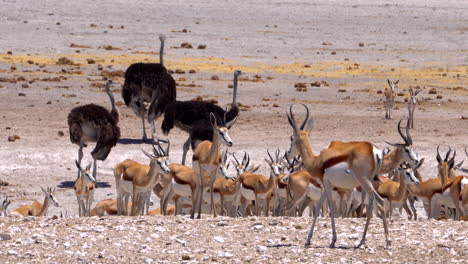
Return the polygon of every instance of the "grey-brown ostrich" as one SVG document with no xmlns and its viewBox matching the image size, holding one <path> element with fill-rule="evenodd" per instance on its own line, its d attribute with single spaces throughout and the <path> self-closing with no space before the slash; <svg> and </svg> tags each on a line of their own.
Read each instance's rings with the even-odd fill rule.
<svg viewBox="0 0 468 264">
<path fill-rule="evenodd" d="M 166 136 L 174 126 L 190 134 L 183 146 L 182 164 L 185 165 L 186 155 L 191 145 L 193 151 L 202 141 L 207 140 L 211 141 L 213 134 L 210 118 L 210 113 L 214 114 L 217 120 L 218 124 L 223 124 L 231 121 L 239 115 L 239 107 L 237 103 L 237 94 L 238 76 L 243 73 L 239 70 L 234 70 L 233 89 L 233 98 L 230 109 L 225 111 L 219 105 L 204 101 L 176 101 L 167 107 L 164 115 L 164 119 L 161 125 L 162 131 Z"/>
<path fill-rule="evenodd" d="M 96 146 L 91 153 L 93 160 L 93 175 L 96 179 L 96 160 L 105 160 L 109 154 L 112 148 L 116 145 L 117 141 L 120 137 L 120 129 L 118 125 L 119 117 L 119 113 L 115 103 L 114 96 L 110 90 L 111 80 L 108 80 L 105 87 L 105 91 L 109 97 L 111 104 L 111 111 L 109 111 L 104 107 L 94 104 L 89 104 L 73 108 L 68 115 L 68 121 L 70 138 L 71 142 L 79 146 L 78 157 L 78 163 L 80 164 L 83 157 L 83 148 L 86 147 L 88 142 L 96 142 Z"/>
<path fill-rule="evenodd" d="M 164 113 L 167 106 L 176 100 L 176 83 L 163 64 L 163 55 L 165 36 L 160 34 L 159 38 L 161 42 L 160 51 L 160 63 L 139 63 L 131 64 L 126 71 L 125 76 L 125 81 L 122 90 L 122 96 L 126 105 L 132 109 L 137 116 L 141 118 L 143 130 L 143 140 L 146 141 L 148 139 L 145 128 L 145 118 L 146 114 L 151 125 L 152 136 L 154 141 L 155 129 L 154 121 Z"/>
</svg>

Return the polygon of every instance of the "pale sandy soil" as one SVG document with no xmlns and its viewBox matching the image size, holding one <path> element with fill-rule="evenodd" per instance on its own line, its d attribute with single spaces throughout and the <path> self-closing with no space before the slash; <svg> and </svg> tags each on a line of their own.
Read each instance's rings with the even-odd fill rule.
<svg viewBox="0 0 468 264">
<path fill-rule="evenodd" d="M 407 114 L 404 97 L 398 97 L 393 120 L 384 121 L 383 96 L 377 92 L 385 87 L 387 79 L 400 79 L 399 91 L 406 94 L 409 87 L 418 85 L 423 88 L 412 134 L 416 152 L 427 161 L 422 169 L 425 178 L 436 177 L 435 147 L 440 144 L 445 152 L 449 145 L 457 150 L 457 162 L 467 158 L 462 154 L 468 138 L 468 45 L 468 4 L 464 1 L 385 1 L 334 2 L 322 1 L 311 4 L 306 1 L 162 1 L 157 5 L 149 1 L 79 1 L 71 7 L 67 1 L 8 1 L 1 2 L 0 16 L 0 180 L 8 182 L 8 186 L 0 187 L 0 196 L 8 195 L 13 201 L 11 209 L 43 198 L 39 186 L 58 186 L 59 208 L 50 208 L 49 216 L 65 212 L 70 216 L 77 215 L 76 197 L 68 188 L 77 175 L 74 161 L 78 147 L 70 144 L 66 116 L 74 106 L 95 103 L 109 107 L 108 99 L 102 88 L 92 87 L 104 83 L 98 64 L 108 71 L 124 71 L 131 62 L 158 61 L 159 33 L 167 34 L 166 63 L 169 69 L 184 69 L 187 74 L 173 74 L 178 83 L 178 100 L 189 100 L 199 95 L 216 100 L 223 106 L 230 102 L 232 89 L 228 89 L 234 68 L 246 72 L 240 82 L 239 100 L 245 107 L 231 133 L 234 143 L 231 151 L 248 151 L 255 162 L 262 163 L 261 173 L 269 172 L 263 161 L 267 148 L 287 149 L 291 130 L 284 114 L 291 103 L 306 103 L 316 121 L 311 137 L 312 148 L 319 150 L 333 140 L 366 140 L 385 148 L 384 140 L 399 142 L 396 123 Z M 304 218 L 213 220 L 190 221 L 186 218 L 146 218 L 142 220 L 113 218 L 104 220 L 93 219 L 33 220 L 0 219 L 0 233 L 12 234 L 12 240 L 0 242 L 0 256 L 12 262 L 22 262 L 29 249 L 37 262 L 60 262 L 68 260 L 85 262 L 146 261 L 147 256 L 156 262 L 179 262 L 184 254 L 194 261 L 213 258 L 220 262 L 248 261 L 269 262 L 262 255 L 273 255 L 272 263 L 284 258 L 294 263 L 320 258 L 322 262 L 373 262 L 381 258 L 397 262 L 419 262 L 466 261 L 467 246 L 464 223 L 424 221 L 410 222 L 399 220 L 391 224 L 391 235 L 395 241 L 393 251 L 384 251 L 380 223 L 377 219 L 369 239 L 374 251 L 318 248 L 305 250 L 302 246 L 309 220 Z M 102 182 L 95 195 L 95 201 L 116 197 L 111 167 L 126 158 L 147 162 L 140 149 L 150 149 L 150 145 L 140 144 L 141 123 L 125 105 L 119 107 L 123 141 L 115 147 L 106 161 L 98 163 L 98 180 Z M 181 147 L 187 135 L 175 128 L 169 136 L 172 143 L 171 160 L 180 163 Z M 89 225 L 102 225 L 101 237 L 93 230 L 83 239 L 75 228 Z M 340 220 L 337 227 L 347 231 L 350 221 L 354 221 L 353 234 L 360 234 L 362 220 Z M 330 237 L 330 228 L 319 228 L 318 247 L 327 247 Z M 36 232 L 51 234 L 40 238 L 49 244 L 20 242 Z M 63 252 L 63 243 L 79 239 L 80 248 L 73 246 L 70 254 Z M 122 78 L 116 76 L 113 88 L 119 102 Z M 111 245 L 118 242 L 117 234 L 129 238 L 119 251 Z M 59 57 L 67 57 L 79 65 L 55 65 Z M 113 258 L 97 258 L 106 247 L 111 247 Z M 299 82 L 307 83 L 307 92 L 297 92 L 293 85 Z M 339 245 L 350 246 L 357 243 L 356 238 L 345 237 Z M 252 227 L 257 221 L 265 226 L 252 238 Z M 310 87 L 314 81 L 326 81 L 330 86 Z M 177 49 L 183 42 L 192 43 L 193 49 Z M 226 245 L 212 240 L 217 235 L 224 237 Z M 7 137 L 17 134 L 21 139 L 9 143 Z M 181 240 L 191 241 L 183 245 L 174 239 L 178 231 Z M 85 161 L 90 161 L 91 146 L 86 149 Z M 228 222 L 226 227 L 216 227 L 218 221 Z M 158 226 L 167 230 L 167 234 L 154 230 Z M 141 254 L 144 243 L 152 248 Z M 210 243 L 197 242 L 196 237 L 207 239 Z M 219 75 L 220 81 L 211 80 L 211 75 Z M 283 224 L 290 229 L 274 230 Z M 113 230 L 112 225 L 122 226 L 122 230 Z M 199 44 L 205 44 L 207 49 L 197 49 Z M 298 108 L 298 118 L 303 116 L 303 110 Z M 88 64 L 87 59 L 94 59 L 96 64 Z M 108 237 L 112 242 L 97 241 Z M 230 251 L 231 257 L 219 256 Z M 428 94 L 433 87 L 438 94 Z M 197 70 L 195 74 L 188 74 L 189 69 Z M 197 252 L 199 244 L 206 250 Z M 49 248 L 60 248 L 59 254 Z M 110 44 L 114 50 L 103 49 Z M 8 254 L 12 249 L 19 254 Z"/>
</svg>

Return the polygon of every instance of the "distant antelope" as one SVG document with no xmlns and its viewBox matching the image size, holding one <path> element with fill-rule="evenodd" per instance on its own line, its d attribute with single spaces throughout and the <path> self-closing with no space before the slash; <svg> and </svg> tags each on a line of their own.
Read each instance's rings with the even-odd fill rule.
<svg viewBox="0 0 468 264">
<path fill-rule="evenodd" d="M 420 88 L 414 90 L 411 88 L 409 88 L 409 93 L 407 99 L 407 104 L 409 115 L 409 127 L 412 128 L 413 128 L 414 122 L 414 112 L 417 102 L 418 101 L 416 96 L 422 91 Z"/>
<path fill-rule="evenodd" d="M 394 99 L 396 95 L 395 88 L 396 90 L 396 85 L 398 84 L 399 80 L 393 81 L 387 80 L 389 86 L 385 88 L 385 93 L 384 91 L 385 98 L 385 102 L 386 114 L 385 118 L 387 119 L 391 119 L 391 116 L 393 108 L 394 103 Z"/>
</svg>

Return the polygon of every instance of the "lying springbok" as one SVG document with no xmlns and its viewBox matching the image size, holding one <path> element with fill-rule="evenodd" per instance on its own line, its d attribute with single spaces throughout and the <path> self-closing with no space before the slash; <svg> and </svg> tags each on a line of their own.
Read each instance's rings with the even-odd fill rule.
<svg viewBox="0 0 468 264">
<path fill-rule="evenodd" d="M 389 86 L 385 88 L 384 94 L 385 98 L 385 102 L 386 114 L 385 118 L 387 119 L 391 119 L 391 116 L 393 108 L 394 103 L 394 99 L 396 95 L 395 88 L 396 90 L 396 86 L 400 80 L 394 81 L 387 80 Z"/>
<path fill-rule="evenodd" d="M 90 213 L 91 208 L 94 198 L 94 193 L 96 186 L 95 187 L 96 182 L 95 178 L 90 174 L 91 163 L 83 170 L 80 164 L 76 159 L 75 161 L 76 165 L 79 171 L 79 177 L 76 181 L 74 187 L 75 193 L 77 198 L 79 210 L 79 217 L 87 216 L 91 216 Z"/>
<path fill-rule="evenodd" d="M 157 148 L 153 145 L 153 155 L 143 150 L 143 152 L 150 160 L 149 166 L 130 160 L 125 160 L 114 167 L 114 175 L 116 183 L 117 193 L 118 213 L 120 216 L 124 212 L 128 212 L 128 208 L 124 208 L 128 203 L 128 197 L 132 195 L 132 202 L 131 215 L 142 214 L 144 209 L 149 202 L 151 192 L 157 183 L 159 174 L 163 173 L 167 175 L 170 171 L 168 165 L 170 144 L 169 140 L 165 141 L 161 140 L 156 140 Z M 161 147 L 160 142 L 164 142 L 168 145 L 165 150 Z"/>
<path fill-rule="evenodd" d="M 310 145 L 309 135 L 313 127 L 313 119 L 309 119 L 309 110 L 307 106 L 303 105 L 307 112 L 304 122 L 298 127 L 294 118 L 291 106 L 287 115 L 289 123 L 293 129 L 293 134 L 291 138 L 291 145 L 288 153 L 288 157 L 293 157 L 298 153 L 302 158 L 305 168 L 315 179 L 319 183 L 323 185 L 324 191 L 317 205 L 313 223 L 305 244 L 310 246 L 310 241 L 312 237 L 316 221 L 326 195 L 331 212 L 332 240 L 330 247 L 334 247 L 337 239 L 335 224 L 335 211 L 333 206 L 332 193 L 332 187 L 337 187 L 351 190 L 358 186 L 362 186 L 370 196 L 369 208 L 368 211 L 372 213 L 373 207 L 373 201 L 376 200 L 379 206 L 383 206 L 383 199 L 376 191 L 372 184 L 372 181 L 380 170 L 381 162 L 383 158 L 383 152 L 375 147 L 369 142 L 342 142 L 332 141 L 327 148 L 321 151 L 319 155 L 315 155 Z M 388 232 L 387 219 L 383 213 L 383 223 L 386 242 L 386 246 L 390 247 L 391 243 L 388 237 Z M 365 241 L 371 214 L 369 212 L 361 241 L 358 246 L 359 247 L 365 244 Z M 416 157 L 415 153 L 408 153 L 408 155 Z"/>
<path fill-rule="evenodd" d="M 209 187 L 211 197 L 210 201 L 211 211 L 216 217 L 216 212 L 214 207 L 213 186 L 218 171 L 222 156 L 220 150 L 221 144 L 231 147 L 233 144 L 228 132 L 237 119 L 237 117 L 226 123 L 226 113 L 224 116 L 224 121 L 218 127 L 218 123 L 214 114 L 210 112 L 210 119 L 213 131 L 213 137 L 211 141 L 207 140 L 201 142 L 194 151 L 192 162 L 192 166 L 194 170 L 196 183 L 195 194 L 195 201 L 194 206 L 192 206 L 191 218 L 193 219 L 196 211 L 198 214 L 197 218 L 200 219 L 203 199 L 203 193 L 206 188 Z M 204 183 L 208 181 L 208 186 Z"/>
<path fill-rule="evenodd" d="M 7 209 L 11 202 L 8 198 L 7 196 L 4 200 L 0 200 L 2 203 L 0 205 L 0 217 L 4 217 L 8 216 L 8 214 Z"/>
<path fill-rule="evenodd" d="M 24 205 L 14 210 L 14 213 L 16 213 L 22 216 L 46 216 L 47 214 L 48 209 L 51 203 L 58 208 L 59 204 L 57 199 L 55 196 L 55 188 L 49 187 L 48 186 L 45 190 L 42 186 L 41 189 L 45 195 L 44 201 L 42 205 L 40 202 L 35 201 L 33 204 L 29 205 Z"/>
<path fill-rule="evenodd" d="M 438 176 L 442 184 L 442 189 L 441 193 L 438 193 L 433 196 L 431 202 L 432 207 L 431 209 L 432 213 L 431 213 L 434 218 L 439 218 L 440 210 L 440 206 L 443 205 L 447 208 L 455 208 L 456 212 L 454 216 L 456 221 L 457 220 L 464 217 L 468 212 L 468 177 L 455 175 L 455 169 L 454 171 L 456 151 L 454 151 L 453 157 L 449 159 L 447 157 L 450 153 L 450 149 L 444 160 L 441 160 L 439 153 L 437 153 L 438 169 Z"/>
<path fill-rule="evenodd" d="M 407 102 L 408 114 L 409 120 L 409 127 L 412 128 L 414 127 L 414 113 L 416 105 L 418 101 L 417 99 L 417 95 L 423 90 L 419 88 L 418 87 L 415 91 L 411 88 L 409 88 L 409 93 L 406 100 Z"/>
<path fill-rule="evenodd" d="M 118 209 L 117 200 L 110 199 L 106 199 L 96 204 L 96 206 L 90 211 L 90 215 L 93 216 L 97 216 L 101 217 L 105 215 L 117 215 L 118 213 Z M 131 201 L 129 201 L 127 207 L 127 208 L 131 207 Z"/>
</svg>

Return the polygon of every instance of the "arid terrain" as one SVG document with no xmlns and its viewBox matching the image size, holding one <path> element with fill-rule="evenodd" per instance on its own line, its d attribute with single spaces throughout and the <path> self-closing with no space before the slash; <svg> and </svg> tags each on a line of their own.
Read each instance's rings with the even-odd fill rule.
<svg viewBox="0 0 468 264">
<path fill-rule="evenodd" d="M 248 152 L 253 162 L 262 164 L 261 173 L 270 173 L 264 160 L 267 149 L 288 149 L 292 132 L 285 114 L 291 104 L 304 103 L 310 108 L 315 124 L 310 143 L 317 152 L 332 140 L 351 141 L 369 141 L 381 148 L 388 146 L 384 141 L 401 142 L 396 126 L 399 120 L 407 116 L 405 98 L 410 87 L 422 89 L 415 115 L 415 126 L 411 131 L 415 151 L 426 160 L 422 168 L 425 179 L 436 177 L 436 148 L 439 144 L 445 154 L 449 147 L 457 150 L 456 163 L 468 159 L 463 150 L 468 144 L 468 3 L 462 0 L 446 1 L 423 0 L 397 1 L 271 1 L 140 1 L 106 0 L 59 1 L 5 0 L 0 5 L 0 181 L 0 197 L 8 196 L 13 201 L 9 210 L 44 198 L 39 186 L 56 186 L 60 207 L 50 207 L 49 217 L 38 219 L 0 218 L 0 257 L 3 263 L 110 262 L 153 262 L 162 263 L 189 262 L 332 263 L 343 262 L 468 263 L 467 222 L 426 220 L 421 203 L 416 203 L 422 219 L 415 222 L 397 216 L 389 226 L 393 249 L 385 250 L 381 219 L 373 219 L 368 236 L 368 249 L 352 249 L 359 241 L 364 224 L 363 219 L 337 219 L 338 236 L 337 249 L 328 249 L 331 236 L 329 219 L 321 219 L 311 248 L 304 248 L 310 218 L 211 218 L 207 216 L 195 221 L 186 217 L 130 217 L 77 218 L 77 201 L 72 188 L 77 172 L 74 162 L 79 147 L 70 143 L 66 116 L 73 107 L 93 103 L 111 108 L 103 87 L 107 77 L 115 81 L 112 88 L 119 105 L 122 138 L 106 160 L 98 163 L 98 182 L 95 201 L 116 197 L 112 167 L 126 158 L 148 163 L 140 149 L 151 150 L 151 145 L 141 143 L 141 122 L 123 102 L 120 93 L 124 71 L 133 62 L 159 62 L 159 34 L 166 34 L 165 65 L 174 72 L 178 100 L 190 100 L 199 96 L 216 101 L 223 107 L 230 104 L 232 95 L 232 74 L 235 69 L 242 69 L 238 97 L 242 112 L 230 133 L 234 143 L 231 152 Z M 388 80 L 399 80 L 393 120 L 386 120 L 382 93 Z M 172 162 L 180 162 L 185 133 L 175 128 L 170 134 Z M 85 149 L 84 164 L 90 162 L 92 145 Z M 296 118 L 302 120 L 305 110 L 296 107 Z M 161 118 L 157 121 L 158 135 L 165 138 L 160 131 Z M 52 219 L 63 212 L 67 218 Z"/>
</svg>

